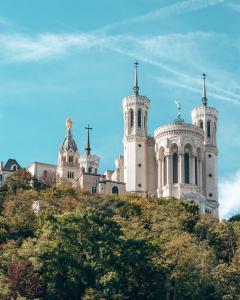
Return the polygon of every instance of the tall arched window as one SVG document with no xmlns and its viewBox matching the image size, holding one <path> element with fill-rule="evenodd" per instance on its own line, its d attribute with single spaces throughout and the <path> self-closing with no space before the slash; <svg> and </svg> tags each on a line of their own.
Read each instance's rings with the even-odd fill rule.
<svg viewBox="0 0 240 300">
<path fill-rule="evenodd" d="M 141 128 L 142 124 L 142 112 L 140 108 L 138 111 L 138 128 Z"/>
<path fill-rule="evenodd" d="M 195 157 L 195 184 L 198 185 L 198 166 L 197 157 Z"/>
<path fill-rule="evenodd" d="M 184 156 L 184 171 L 185 179 L 185 183 L 189 184 L 190 182 L 190 175 L 189 168 L 190 170 L 189 166 L 190 168 L 189 159 L 189 153 L 185 153 Z"/>
<path fill-rule="evenodd" d="M 164 187 L 167 183 L 167 169 L 166 156 L 164 158 Z"/>
<path fill-rule="evenodd" d="M 119 192 L 118 187 L 117 186 L 113 186 L 112 189 L 112 194 L 117 194 L 118 196 Z"/>
<path fill-rule="evenodd" d="M 200 120 L 199 126 L 203 129 L 203 122 L 204 121 Z"/>
<path fill-rule="evenodd" d="M 130 127 L 133 127 L 134 125 L 134 112 L 131 108 L 130 113 Z"/>
<path fill-rule="evenodd" d="M 210 138 L 211 136 L 211 123 L 209 120 L 207 123 L 207 137 Z"/>
<path fill-rule="evenodd" d="M 174 153 L 172 157 L 173 175 L 173 184 L 178 183 L 178 154 L 176 153 Z"/>
</svg>

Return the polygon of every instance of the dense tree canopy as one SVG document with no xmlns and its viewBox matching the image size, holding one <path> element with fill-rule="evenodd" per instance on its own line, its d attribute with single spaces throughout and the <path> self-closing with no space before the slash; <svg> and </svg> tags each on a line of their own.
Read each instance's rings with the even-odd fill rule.
<svg viewBox="0 0 240 300">
<path fill-rule="evenodd" d="M 240 299 L 240 221 L 236 218 L 230 221 L 220 221 L 210 216 L 200 216 L 196 204 L 173 199 L 144 199 L 137 195 L 118 196 L 102 195 L 91 195 L 66 185 L 61 185 L 42 189 L 34 185 L 32 176 L 23 171 L 19 174 L 15 174 L 0 191 L 1 204 L 0 209 L 0 299 L 142 299 Z"/>
</svg>

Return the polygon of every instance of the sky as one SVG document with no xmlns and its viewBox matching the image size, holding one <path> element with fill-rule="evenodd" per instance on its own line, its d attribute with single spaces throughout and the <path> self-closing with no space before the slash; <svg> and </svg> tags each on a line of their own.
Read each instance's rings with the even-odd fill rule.
<svg viewBox="0 0 240 300">
<path fill-rule="evenodd" d="M 25 0 L 0 1 L 0 120 L 1 124 L 0 143 L 0 160 L 5 162 L 9 158 L 15 158 L 22 166 L 26 167 L 35 161 L 56 164 L 58 151 L 65 134 L 65 119 L 70 116 L 73 121 L 73 133 L 80 152 L 84 151 L 86 137 L 85 126 L 89 123 L 93 128 L 91 135 L 92 151 L 101 157 L 101 171 L 114 168 L 114 159 L 123 152 L 122 145 L 123 131 L 122 100 L 124 96 L 133 94 L 133 62 L 139 61 L 139 77 L 140 93 L 150 98 L 149 134 L 163 124 L 172 122 L 176 116 L 176 99 L 182 102 L 182 113 L 186 122 L 191 122 L 191 108 L 201 105 L 201 73 L 207 73 L 207 94 L 209 106 L 216 107 L 219 113 L 218 130 L 219 164 L 219 187 L 220 217 L 225 218 L 240 212 L 240 77 L 240 0 L 90 0 L 86 1 L 72 0 L 43 0 L 39 1 Z"/>
</svg>

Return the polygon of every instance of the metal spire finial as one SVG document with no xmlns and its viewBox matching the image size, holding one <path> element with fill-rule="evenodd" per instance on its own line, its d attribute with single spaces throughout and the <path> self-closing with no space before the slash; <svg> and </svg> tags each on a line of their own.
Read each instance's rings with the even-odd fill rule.
<svg viewBox="0 0 240 300">
<path fill-rule="evenodd" d="M 207 106 L 207 102 L 206 89 L 206 74 L 204 73 L 202 74 L 203 82 L 203 91 L 202 102 L 203 106 Z"/>
<path fill-rule="evenodd" d="M 181 103 L 178 99 L 178 101 L 175 101 L 175 103 L 177 107 L 177 119 L 175 119 L 175 123 L 180 124 L 184 123 L 184 119 L 182 119 L 181 115 L 181 111 L 182 107 Z"/>
<path fill-rule="evenodd" d="M 134 95 L 137 96 L 139 95 L 139 91 L 138 80 L 138 64 L 140 63 L 136 62 L 135 63 L 135 70 L 134 85 L 133 89 L 134 91 Z"/>
<path fill-rule="evenodd" d="M 85 128 L 87 131 L 87 141 L 85 151 L 86 151 L 86 155 L 89 156 L 91 152 L 90 141 L 90 130 L 92 130 L 92 129 L 89 125 L 86 127 Z"/>
</svg>

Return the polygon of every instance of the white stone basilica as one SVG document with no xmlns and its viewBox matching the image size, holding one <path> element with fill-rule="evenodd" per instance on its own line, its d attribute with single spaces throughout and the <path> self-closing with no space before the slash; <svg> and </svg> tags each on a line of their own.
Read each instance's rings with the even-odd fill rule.
<svg viewBox="0 0 240 300">
<path fill-rule="evenodd" d="M 192 200 L 199 205 L 201 213 L 210 213 L 218 217 L 218 188 L 217 157 L 218 153 L 216 141 L 217 121 L 217 109 L 207 106 L 206 87 L 206 75 L 203 73 L 203 87 L 202 106 L 192 109 L 192 124 L 185 123 L 180 114 L 180 103 L 178 103 L 178 117 L 173 123 L 162 125 L 154 131 L 153 137 L 148 134 L 148 115 L 150 100 L 145 96 L 139 95 L 137 62 L 135 68 L 134 95 L 123 98 L 124 135 L 123 139 L 124 149 L 124 156 L 119 156 L 115 162 L 115 171 L 107 171 L 103 174 L 99 174 L 99 157 L 91 154 L 89 131 L 92 129 L 87 126 L 87 141 L 84 153 L 80 154 L 72 134 L 72 123 L 69 118 L 66 123 L 67 132 L 58 153 L 58 166 L 35 162 L 27 169 L 36 177 L 43 179 L 51 173 L 55 175 L 57 183 L 69 181 L 72 185 L 93 193 L 110 193 L 114 194 L 135 193 L 142 194 L 143 196 L 174 197 L 187 200 Z"/>
</svg>

